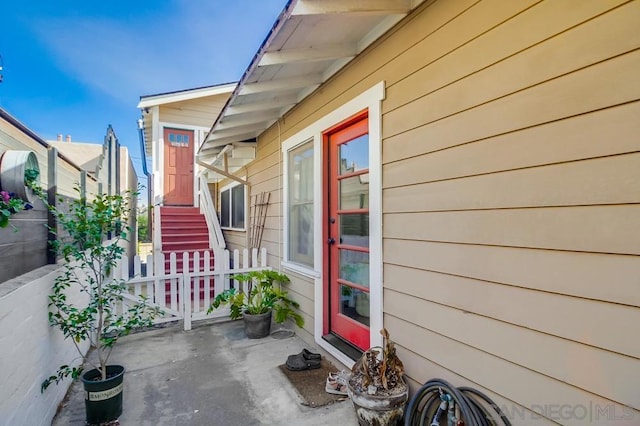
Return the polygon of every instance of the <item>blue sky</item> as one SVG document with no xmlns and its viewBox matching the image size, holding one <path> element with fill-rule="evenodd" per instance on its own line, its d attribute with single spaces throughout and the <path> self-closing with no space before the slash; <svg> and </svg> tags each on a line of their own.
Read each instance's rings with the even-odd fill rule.
<svg viewBox="0 0 640 426">
<path fill-rule="evenodd" d="M 3 2 L 0 18 L 0 54 L 3 58 L 4 80 L 0 85 L 0 106 L 45 139 L 55 139 L 57 134 L 71 135 L 74 142 L 102 142 L 108 125 L 112 125 L 120 142 L 129 148 L 139 177 L 143 176 L 136 121 L 140 114 L 136 107 L 140 96 L 230 82 L 239 80 L 285 4 L 287 0 L 61 0 L 24 0 Z"/>
</svg>

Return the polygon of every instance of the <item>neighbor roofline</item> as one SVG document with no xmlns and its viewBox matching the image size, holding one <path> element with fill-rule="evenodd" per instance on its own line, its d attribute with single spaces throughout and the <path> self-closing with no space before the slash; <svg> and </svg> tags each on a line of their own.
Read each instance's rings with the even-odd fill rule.
<svg viewBox="0 0 640 426">
<path fill-rule="evenodd" d="M 233 92 L 236 86 L 237 82 L 233 82 L 215 85 L 162 93 L 158 94 L 140 96 L 140 101 L 136 108 L 141 109 L 164 104 L 194 99 Z"/>
<path fill-rule="evenodd" d="M 38 143 L 44 147 L 48 149 L 52 147 L 49 143 L 30 129 L 16 118 L 14 117 L 5 110 L 0 107 L 0 118 L 2 118 Z M 65 161 L 73 167 L 80 171 L 84 170 L 72 161 L 62 153 L 58 151 L 57 156 Z"/>
</svg>

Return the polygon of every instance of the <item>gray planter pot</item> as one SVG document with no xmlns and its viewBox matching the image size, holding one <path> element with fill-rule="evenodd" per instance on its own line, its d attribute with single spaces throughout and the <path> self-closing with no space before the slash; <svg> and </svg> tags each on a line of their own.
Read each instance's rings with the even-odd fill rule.
<svg viewBox="0 0 640 426">
<path fill-rule="evenodd" d="M 245 328 L 245 333 L 249 339 L 257 339 L 267 337 L 270 333 L 272 314 L 271 310 L 264 314 L 253 315 L 245 313 L 243 315 L 244 324 Z"/>
<path fill-rule="evenodd" d="M 406 406 L 408 399 L 408 387 L 406 386 L 397 393 L 387 396 L 371 395 L 365 392 L 360 392 L 352 386 L 349 380 L 347 388 L 349 396 L 355 409 L 358 422 L 360 426 L 368 426 L 401 425 Z"/>
</svg>

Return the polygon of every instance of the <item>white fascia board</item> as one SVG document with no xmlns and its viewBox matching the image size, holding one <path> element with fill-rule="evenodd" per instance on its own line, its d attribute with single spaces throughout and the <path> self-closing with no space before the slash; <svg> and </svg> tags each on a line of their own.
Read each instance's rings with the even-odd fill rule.
<svg viewBox="0 0 640 426">
<path fill-rule="evenodd" d="M 147 108 L 153 106 L 194 99 L 233 92 L 236 86 L 236 83 L 232 83 L 219 86 L 187 90 L 174 93 L 142 97 L 137 107 L 138 109 Z"/>
<path fill-rule="evenodd" d="M 310 15 L 345 14 L 349 13 L 362 15 L 366 14 L 371 15 L 375 14 L 378 15 L 404 13 L 408 13 L 412 6 L 412 0 L 368 0 L 364 2 L 360 0 L 299 0 L 295 5 L 291 15 Z"/>
</svg>

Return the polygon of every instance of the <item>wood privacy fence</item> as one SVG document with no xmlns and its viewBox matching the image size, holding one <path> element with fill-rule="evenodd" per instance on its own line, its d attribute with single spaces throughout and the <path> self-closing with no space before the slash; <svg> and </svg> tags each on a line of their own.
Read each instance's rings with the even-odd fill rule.
<svg viewBox="0 0 640 426">
<path fill-rule="evenodd" d="M 185 331 L 191 330 L 191 325 L 193 321 L 229 316 L 229 310 L 225 308 L 216 309 L 210 314 L 206 313 L 214 297 L 232 286 L 239 288 L 242 283 L 230 279 L 230 275 L 254 271 L 272 269 L 266 266 L 267 253 L 265 248 L 241 251 L 235 250 L 231 253 L 227 250 L 213 250 L 213 260 L 211 251 L 180 253 L 182 265 L 188 265 L 184 271 L 178 272 L 180 263 L 175 252 L 169 253 L 169 273 L 166 272 L 165 254 L 160 253 L 156 256 L 147 256 L 145 269 L 138 255 L 134 258 L 133 277 L 129 276 L 129 261 L 124 257 L 115 275 L 125 279 L 127 284 L 127 293 L 123 295 L 122 309 L 123 313 L 130 304 L 146 299 L 147 303 L 162 310 L 164 314 L 155 320 L 155 324 L 182 320 Z"/>
<path fill-rule="evenodd" d="M 47 209 L 45 204 L 34 195 L 32 202 L 33 209 L 20 212 L 12 216 L 10 226 L 6 228 L 0 228 L 0 283 L 8 280 L 48 264 L 55 264 L 58 259 L 55 253 L 51 248 L 50 243 L 60 236 L 64 236 L 62 230 L 58 228 L 55 218 Z M 65 205 L 58 203 L 58 197 L 69 199 L 101 191 L 101 186 L 95 178 L 60 154 L 54 147 L 41 151 L 34 151 L 38 159 L 40 174 L 40 186 L 46 192 L 48 203 L 55 206 L 64 211 Z M 48 231 L 48 227 L 58 230 L 54 232 Z M 74 187 L 78 187 L 81 193 L 74 191 Z"/>
</svg>

